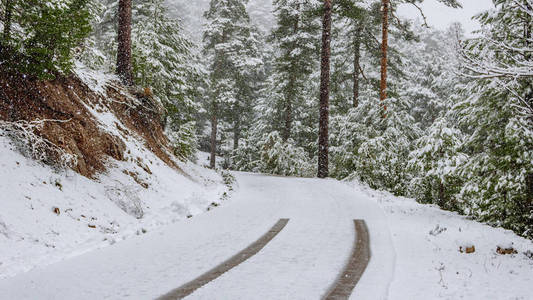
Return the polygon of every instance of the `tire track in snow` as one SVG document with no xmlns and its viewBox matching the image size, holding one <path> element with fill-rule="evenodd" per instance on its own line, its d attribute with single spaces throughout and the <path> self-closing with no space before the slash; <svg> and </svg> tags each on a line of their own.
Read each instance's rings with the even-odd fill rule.
<svg viewBox="0 0 533 300">
<path fill-rule="evenodd" d="M 371 254 L 370 251 L 370 245 L 368 229 L 364 220 L 354 220 L 356 235 L 354 247 L 350 259 L 341 275 L 334 284 L 332 288 L 323 299 L 326 300 L 333 300 L 348 299 L 352 293 L 353 290 L 362 276 L 369 262 Z"/>
<path fill-rule="evenodd" d="M 201 275 L 195 279 L 160 297 L 156 300 L 170 300 L 181 299 L 191 294 L 198 289 L 219 277 L 223 274 L 245 261 L 256 254 L 262 249 L 286 226 L 290 219 L 280 219 L 271 229 L 256 241 L 246 248 L 227 260 L 223 262 L 211 270 Z"/>
</svg>

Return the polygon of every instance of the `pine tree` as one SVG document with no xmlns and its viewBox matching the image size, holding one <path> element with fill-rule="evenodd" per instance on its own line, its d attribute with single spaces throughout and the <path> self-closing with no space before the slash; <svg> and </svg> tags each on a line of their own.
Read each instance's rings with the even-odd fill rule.
<svg viewBox="0 0 533 300">
<path fill-rule="evenodd" d="M 247 1 L 237 0 L 211 0 L 209 10 L 204 13 L 208 22 L 204 34 L 204 54 L 207 58 L 209 73 L 209 91 L 207 96 L 210 104 L 207 106 L 211 116 L 211 135 L 210 139 L 211 157 L 211 168 L 215 167 L 217 144 L 217 137 L 219 118 L 227 111 L 231 112 L 235 138 L 234 145 L 238 145 L 242 122 L 241 115 L 244 109 L 250 109 L 250 92 L 254 74 L 253 70 L 261 65 L 256 32 L 250 22 L 245 5 Z"/>
<path fill-rule="evenodd" d="M 361 63 L 361 48 L 363 29 L 363 25 L 362 20 L 356 24 L 355 33 L 353 39 L 353 46 L 354 50 L 353 61 L 353 96 L 352 103 L 353 107 L 357 107 L 359 104 L 360 85 Z"/>
<path fill-rule="evenodd" d="M 467 156 L 460 151 L 463 144 L 463 135 L 461 131 L 451 126 L 445 117 L 436 120 L 422 137 L 415 142 L 415 148 L 409 155 L 410 159 L 408 165 L 409 170 L 415 174 L 410 183 L 410 195 L 422 203 L 433 203 L 438 205 L 443 208 L 453 210 L 460 210 L 461 206 L 458 198 L 458 194 L 462 186 L 462 181 L 458 171 L 461 165 L 467 160 Z"/>
<path fill-rule="evenodd" d="M 420 128 L 424 130 L 431 126 L 434 122 L 452 107 L 457 88 L 462 82 L 456 74 L 459 72 L 459 62 L 457 51 L 458 39 L 462 39 L 462 30 L 456 23 L 446 31 L 433 30 L 420 26 L 416 26 L 415 34 L 419 37 L 419 41 L 406 41 L 397 48 L 403 55 L 404 66 L 402 70 L 404 75 L 399 80 L 398 85 L 402 87 L 398 93 L 400 98 L 408 98 L 413 102 L 409 113 L 414 117 Z"/>
<path fill-rule="evenodd" d="M 164 4 L 164 0 L 133 0 L 132 5 L 132 33 L 131 37 L 132 73 L 133 84 L 149 91 L 156 103 L 164 108 L 162 123 L 171 145 L 174 150 L 175 155 L 183 159 L 191 157 L 196 150 L 198 143 L 196 136 L 196 132 L 201 125 L 198 117 L 200 109 L 200 88 L 203 84 L 203 78 L 202 67 L 196 54 L 198 47 L 185 37 L 179 20 L 172 18 Z M 118 2 L 114 0 L 93 1 L 92 11 L 96 16 L 95 29 L 90 39 L 92 44 L 88 46 L 83 54 L 84 63 L 93 68 L 108 72 L 114 72 L 117 58 L 118 40 Z"/>
<path fill-rule="evenodd" d="M 464 99 L 456 104 L 453 111 L 458 117 L 460 127 L 467 136 L 464 148 L 470 159 L 461 167 L 461 175 L 465 181 L 460 195 L 466 203 L 466 212 L 482 220 L 511 229 L 525 236 L 533 237 L 533 200 L 530 177 L 533 172 L 533 116 L 529 99 L 532 85 L 531 77 L 532 71 L 530 58 L 530 20 L 533 13 L 528 8 L 529 1 L 507 1 L 497 0 L 495 9 L 485 12 L 478 17 L 484 28 L 484 35 L 466 42 L 463 47 L 463 65 L 466 75 L 470 82 L 465 88 L 463 94 Z"/>
<path fill-rule="evenodd" d="M 388 71 L 389 31 L 389 20 L 391 15 L 393 15 L 398 4 L 405 3 L 411 4 L 420 9 L 417 3 L 424 1 L 422 0 L 398 0 L 394 1 L 388 0 L 381 0 L 382 24 L 382 31 L 381 54 L 381 68 L 380 91 L 380 99 L 382 104 L 383 113 L 382 117 L 386 117 L 387 106 L 382 103 L 387 97 L 387 75 Z M 457 8 L 462 6 L 455 0 L 437 0 L 451 7 Z M 401 28 L 402 26 L 400 23 L 399 25 Z"/>
<path fill-rule="evenodd" d="M 379 98 L 373 95 L 362 97 L 359 106 L 350 110 L 346 115 L 333 116 L 331 138 L 332 175 L 340 179 L 349 178 L 356 179 L 368 183 L 372 188 L 388 190 L 398 195 L 406 195 L 410 176 L 407 168 L 408 156 L 412 149 L 413 142 L 420 137 L 421 132 L 414 120 L 409 114 L 410 102 L 406 99 L 399 99 L 390 97 L 385 100 L 388 110 L 388 118 L 381 118 L 382 114 Z"/>
<path fill-rule="evenodd" d="M 278 108 L 273 121 L 274 129 L 280 131 L 284 140 L 294 137 L 293 132 L 295 122 L 300 120 L 298 113 L 299 107 L 305 99 L 304 89 L 312 72 L 318 69 L 317 65 L 318 59 L 318 35 L 319 25 L 315 9 L 318 3 L 298 0 L 275 0 L 274 4 L 277 23 L 270 37 L 274 48 L 278 49 L 273 65 L 273 74 L 271 80 L 272 100 L 276 102 L 271 105 Z"/>
<path fill-rule="evenodd" d="M 80 45 L 90 32 L 90 16 L 87 6 L 88 0 L 48 0 L 44 1 L 32 0 L 22 0 L 18 1 L 7 1 L 5 9 L 6 14 L 1 43 L 3 52 L 1 59 L 8 70 L 35 76 L 41 79 L 52 79 L 59 73 L 67 74 L 71 71 L 74 49 Z"/>
<path fill-rule="evenodd" d="M 369 2 L 363 1 L 340 0 L 334 2 L 334 17 L 332 45 L 332 113 L 346 113 L 350 108 L 358 106 L 362 90 L 369 84 L 374 85 L 376 80 L 370 76 L 376 68 L 375 62 L 379 60 L 379 44 L 376 38 L 381 22 L 379 2 L 373 1 Z"/>
<path fill-rule="evenodd" d="M 381 43 L 378 36 L 382 31 L 382 22 L 381 1 L 367 0 L 352 1 L 348 0 L 335 1 L 332 56 L 332 113 L 346 113 L 349 108 L 358 106 L 362 91 L 369 88 L 365 85 L 371 85 L 375 92 L 379 97 L 380 79 L 380 66 L 382 55 Z M 406 41 L 416 40 L 416 37 L 411 28 L 411 24 L 396 17 L 391 19 L 391 27 L 389 40 L 394 39 L 387 48 L 387 77 L 398 77 L 402 72 L 402 56 L 398 48 Z M 374 76 L 377 70 L 379 76 Z"/>
<path fill-rule="evenodd" d="M 146 0 L 134 4 L 133 11 L 135 18 L 132 28 L 132 65 L 135 84 L 151 90 L 155 98 L 165 109 L 164 121 L 166 133 L 173 146 L 175 154 L 183 159 L 192 157 L 196 149 L 196 116 L 200 106 L 196 99 L 200 93 L 196 85 L 201 83 L 201 75 L 198 59 L 193 53 L 195 46 L 187 39 L 183 35 L 180 23 L 168 16 L 168 12 L 164 4 L 164 0 Z"/>
<path fill-rule="evenodd" d="M 258 172 L 286 176 L 291 176 L 310 177 L 316 175 L 316 169 L 309 159 L 307 153 L 303 148 L 295 146 L 291 140 L 287 141 L 283 140 L 278 131 L 274 131 L 269 133 L 260 133 L 260 129 L 256 128 L 250 131 L 261 135 L 257 137 L 246 137 L 242 146 L 233 152 L 234 169 L 241 171 Z"/>
</svg>

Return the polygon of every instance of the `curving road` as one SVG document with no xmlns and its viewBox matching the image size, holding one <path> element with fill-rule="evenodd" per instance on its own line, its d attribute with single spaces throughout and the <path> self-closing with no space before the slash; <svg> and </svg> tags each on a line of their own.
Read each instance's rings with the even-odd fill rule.
<svg viewBox="0 0 533 300">
<path fill-rule="evenodd" d="M 313 299 L 386 299 L 393 272 L 394 254 L 386 217 L 375 202 L 344 184 L 333 180 L 299 179 L 237 173 L 238 191 L 230 202 L 208 213 L 115 245 L 17 276 L 0 282 L 0 299 L 156 299 L 160 297 L 168 299 Z M 182 287 L 188 287 L 187 293 L 179 292 Z M 280 219 L 287 219 L 281 227 Z"/>
</svg>

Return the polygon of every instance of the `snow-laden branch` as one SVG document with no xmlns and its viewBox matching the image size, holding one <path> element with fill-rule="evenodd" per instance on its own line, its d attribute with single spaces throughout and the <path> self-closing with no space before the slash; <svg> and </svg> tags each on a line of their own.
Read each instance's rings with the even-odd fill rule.
<svg viewBox="0 0 533 300">
<path fill-rule="evenodd" d="M 530 16 L 533 16 L 533 1 L 531 0 L 526 0 L 524 1 L 528 4 L 526 5 L 523 4 L 525 3 L 520 2 L 517 0 L 512 0 L 513 3 L 517 5 L 520 10 Z"/>
<path fill-rule="evenodd" d="M 499 85 L 504 87 L 509 93 L 515 97 L 522 106 L 513 105 L 515 106 L 525 115 L 529 117 L 533 117 L 533 106 L 529 103 L 527 101 L 524 97 L 520 96 L 516 91 L 509 87 L 509 84 L 498 79 L 496 79 L 496 81 Z"/>
<path fill-rule="evenodd" d="M 66 120 L 46 119 L 40 119 L 32 121 L 27 121 L 21 120 L 12 122 L 0 120 L 0 135 L 5 135 L 11 138 L 22 153 L 34 159 L 54 166 L 63 169 L 75 166 L 77 165 L 77 156 L 67 152 L 62 148 L 48 140 L 36 134 L 36 132 L 42 130 L 44 125 L 49 122 L 64 123 L 71 121 L 71 119 Z"/>
<path fill-rule="evenodd" d="M 520 59 L 512 55 L 507 56 L 507 58 L 513 61 L 515 65 L 510 65 L 504 62 L 496 62 L 490 59 L 489 53 L 484 52 L 485 55 L 478 55 L 474 56 L 466 52 L 463 47 L 460 51 L 461 56 L 464 62 L 463 66 L 474 74 L 465 75 L 470 78 L 478 78 L 482 79 L 507 77 L 512 78 L 533 77 L 533 62 L 525 59 L 526 58 Z M 492 52 L 507 53 L 510 51 L 514 51 L 521 52 L 522 55 L 528 52 L 533 52 L 533 49 L 527 48 L 518 48 L 505 45 L 500 42 L 496 42 L 491 39 L 485 38 L 486 43 L 493 46 Z"/>
</svg>

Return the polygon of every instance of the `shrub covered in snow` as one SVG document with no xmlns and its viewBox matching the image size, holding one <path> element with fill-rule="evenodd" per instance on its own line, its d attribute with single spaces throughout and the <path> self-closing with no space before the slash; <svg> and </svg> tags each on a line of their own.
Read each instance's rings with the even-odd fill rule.
<svg viewBox="0 0 533 300">
<path fill-rule="evenodd" d="M 356 108 L 351 110 L 346 117 L 338 117 L 333 120 L 332 142 L 332 153 L 333 175 L 340 179 L 348 177 L 356 178 L 367 183 L 373 188 L 389 190 L 399 195 L 405 195 L 407 188 L 407 184 L 409 175 L 406 168 L 408 155 L 413 141 L 420 135 L 419 129 L 411 116 L 407 113 L 405 99 L 400 100 L 393 98 L 386 100 L 387 112 L 385 117 L 383 117 L 382 105 L 378 99 L 362 99 L 360 105 Z"/>
<path fill-rule="evenodd" d="M 14 144 L 23 155 L 55 167 L 59 169 L 71 168 L 77 164 L 77 157 L 67 152 L 63 149 L 44 138 L 36 134 L 36 131 L 41 130 L 45 122 L 68 122 L 68 120 L 64 121 L 60 120 L 45 120 L 37 120 L 29 122 L 24 120 L 13 122 L 9 122 L 0 120 L 0 135 L 8 136 L 12 140 Z"/>
<path fill-rule="evenodd" d="M 244 146 L 236 150 L 233 155 L 233 159 L 235 162 L 234 168 L 243 171 L 251 171 L 288 176 L 298 176 L 307 177 L 315 175 L 315 168 L 305 151 L 301 148 L 294 145 L 292 140 L 284 141 L 279 132 L 275 131 L 265 135 L 259 140 L 247 140 Z"/>
<path fill-rule="evenodd" d="M 459 205 L 457 202 L 457 193 L 459 192 L 462 182 L 457 170 L 466 160 L 467 156 L 459 151 L 463 141 L 463 134 L 458 130 L 449 125 L 446 118 L 438 118 L 424 135 L 415 142 L 415 148 L 409 155 L 408 169 L 414 174 L 410 184 L 410 189 L 409 194 L 422 203 L 433 203 L 448 209 L 459 209 Z"/>
<path fill-rule="evenodd" d="M 169 139 L 170 145 L 172 148 L 175 155 L 182 160 L 193 159 L 197 151 L 198 146 L 196 132 L 196 126 L 195 122 L 188 122 L 179 127 L 178 129 L 170 130 L 167 127 L 166 134 Z"/>
</svg>

